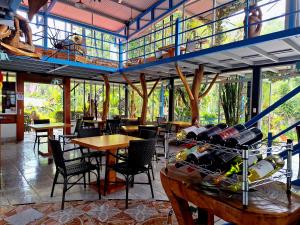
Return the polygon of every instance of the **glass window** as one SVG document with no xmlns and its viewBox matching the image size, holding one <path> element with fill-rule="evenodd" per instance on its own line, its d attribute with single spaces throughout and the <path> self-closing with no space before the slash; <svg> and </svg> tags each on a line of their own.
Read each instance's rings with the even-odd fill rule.
<svg viewBox="0 0 300 225">
<path fill-rule="evenodd" d="M 16 74 L 13 72 L 4 71 L 0 71 L 1 80 L 0 87 L 0 97 L 1 95 L 0 102 L 0 112 L 3 113 L 16 113 Z"/>
</svg>

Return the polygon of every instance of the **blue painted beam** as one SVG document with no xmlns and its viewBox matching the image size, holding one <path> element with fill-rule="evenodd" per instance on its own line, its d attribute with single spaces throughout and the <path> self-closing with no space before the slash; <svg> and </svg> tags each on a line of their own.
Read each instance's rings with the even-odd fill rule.
<svg viewBox="0 0 300 225">
<path fill-rule="evenodd" d="M 267 115 L 274 110 L 287 101 L 296 95 L 300 92 L 300 86 L 297 87 L 286 95 L 284 96 L 273 104 L 267 108 L 259 114 L 257 115 L 247 122 L 245 124 L 246 127 L 250 127 L 256 123 L 265 116 Z"/>
<path fill-rule="evenodd" d="M 53 8 L 57 1 L 58 0 L 51 0 L 51 1 L 45 12 L 45 14 L 49 14 L 50 12 Z"/>
<path fill-rule="evenodd" d="M 10 0 L 9 3 L 8 7 L 9 5 L 9 10 L 13 12 L 14 13 L 16 13 L 16 11 L 18 8 L 21 2 L 21 0 Z"/>
<path fill-rule="evenodd" d="M 154 23 L 170 13 L 188 1 L 189 0 L 180 0 L 178 3 L 174 4 L 175 3 L 171 0 L 160 0 L 154 4 L 142 13 L 137 16 L 129 25 L 131 25 L 135 23 L 140 19 L 147 15 L 149 12 L 151 15 L 151 21 L 150 21 L 142 26 L 140 26 L 140 29 L 138 29 L 134 32 L 128 36 L 128 39 L 150 25 Z M 168 9 L 157 17 L 155 15 L 155 9 L 159 7 L 162 3 L 164 3 L 167 2 L 168 4 Z"/>
<path fill-rule="evenodd" d="M 55 58 L 49 58 L 46 56 L 45 55 L 42 59 L 42 61 L 48 62 L 51 63 L 63 65 L 67 65 L 71 66 L 84 68 L 89 69 L 99 70 L 99 72 L 103 71 L 106 72 L 110 72 L 112 73 L 117 72 L 118 69 L 114 68 L 113 68 L 102 66 L 97 65 L 93 64 L 87 64 L 79 62 L 72 61 Z"/>
</svg>

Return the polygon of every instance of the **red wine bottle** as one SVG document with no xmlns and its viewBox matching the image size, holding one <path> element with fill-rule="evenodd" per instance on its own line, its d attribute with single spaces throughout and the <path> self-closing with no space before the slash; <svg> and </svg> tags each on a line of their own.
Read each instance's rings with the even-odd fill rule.
<svg viewBox="0 0 300 225">
<path fill-rule="evenodd" d="M 224 129 L 228 127 L 227 124 L 223 123 L 221 123 L 217 125 L 206 130 L 207 131 L 202 132 L 197 135 L 197 140 L 200 141 L 207 141 L 211 138 L 210 137 L 218 133 Z"/>
<path fill-rule="evenodd" d="M 261 140 L 263 136 L 262 132 L 258 128 L 254 127 L 249 129 L 243 131 L 243 132 L 237 134 L 226 140 L 225 145 L 225 146 L 233 148 L 239 148 L 244 145 L 244 146 L 248 146 L 253 144 Z"/>
<path fill-rule="evenodd" d="M 232 127 L 229 127 L 216 134 L 212 136 L 210 141 L 213 145 L 214 144 L 224 145 L 226 140 L 231 137 L 240 133 L 246 129 L 245 125 L 239 124 Z"/>
<path fill-rule="evenodd" d="M 191 139 L 195 140 L 197 139 L 197 135 L 200 133 L 205 131 L 214 126 L 215 125 L 210 124 L 209 125 L 198 127 L 198 128 L 191 131 L 187 133 L 186 137 L 187 139 Z"/>
</svg>

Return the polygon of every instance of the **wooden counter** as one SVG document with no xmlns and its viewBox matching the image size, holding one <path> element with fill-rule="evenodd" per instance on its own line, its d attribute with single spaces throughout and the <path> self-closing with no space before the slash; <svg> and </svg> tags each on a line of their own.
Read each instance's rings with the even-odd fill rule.
<svg viewBox="0 0 300 225">
<path fill-rule="evenodd" d="M 162 185 L 171 203 L 177 219 L 180 225 L 190 225 L 194 224 L 189 208 L 188 202 L 193 203 L 207 213 L 208 225 L 214 225 L 214 215 L 232 223 L 240 225 L 297 225 L 300 221 L 300 196 L 293 193 L 288 195 L 286 192 L 286 184 L 279 182 L 275 182 L 257 187 L 257 191 L 249 192 L 249 204 L 247 209 L 243 208 L 242 203 L 241 194 L 224 195 L 224 197 L 209 195 L 191 185 L 177 179 L 168 177 L 164 168 L 160 173 Z"/>
</svg>

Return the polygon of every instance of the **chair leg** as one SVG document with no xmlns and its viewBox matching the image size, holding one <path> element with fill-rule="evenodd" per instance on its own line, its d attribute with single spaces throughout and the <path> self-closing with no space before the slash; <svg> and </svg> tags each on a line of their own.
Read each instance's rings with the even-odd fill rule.
<svg viewBox="0 0 300 225">
<path fill-rule="evenodd" d="M 151 162 L 150 166 L 152 174 L 153 180 L 155 180 L 154 172 L 152 162 Z"/>
<path fill-rule="evenodd" d="M 154 194 L 152 184 L 151 177 L 150 176 L 150 172 L 148 168 L 147 173 L 148 179 L 151 191 L 152 197 L 153 198 L 154 198 Z"/>
<path fill-rule="evenodd" d="M 34 145 L 33 149 L 35 153 L 36 142 L 37 144 L 37 137 L 38 139 L 37 135 L 35 138 Z"/>
<path fill-rule="evenodd" d="M 64 177 L 64 185 L 63 192 L 62 201 L 61 210 L 65 209 L 64 208 L 65 196 L 65 194 L 67 190 L 67 179 L 68 178 Z"/>
<path fill-rule="evenodd" d="M 128 199 L 129 185 L 129 177 L 126 176 L 126 201 L 125 206 L 127 210 L 128 208 Z"/>
<path fill-rule="evenodd" d="M 108 184 L 108 174 L 109 170 L 107 166 L 106 165 L 105 171 L 105 175 L 104 190 L 104 197 L 106 195 Z"/>
<path fill-rule="evenodd" d="M 38 143 L 37 143 L 38 145 L 37 149 L 38 147 L 38 153 L 39 155 L 40 147 L 39 149 L 40 145 L 40 137 L 38 137 Z"/>
<path fill-rule="evenodd" d="M 86 177 L 84 172 L 83 176 L 84 182 L 84 187 L 86 190 Z M 89 172 L 88 173 L 89 175 Z"/>
<path fill-rule="evenodd" d="M 59 173 L 57 170 L 56 170 L 53 182 L 51 193 L 51 197 L 53 197 L 53 196 L 55 185 L 57 182 L 58 177 Z"/>
<path fill-rule="evenodd" d="M 99 201 L 101 199 L 101 195 L 100 184 L 100 171 L 98 167 L 97 172 L 97 185 L 98 189 Z"/>
<path fill-rule="evenodd" d="M 134 175 L 132 175 L 131 186 L 132 187 L 134 187 Z"/>
</svg>

